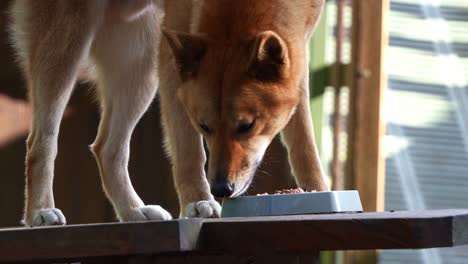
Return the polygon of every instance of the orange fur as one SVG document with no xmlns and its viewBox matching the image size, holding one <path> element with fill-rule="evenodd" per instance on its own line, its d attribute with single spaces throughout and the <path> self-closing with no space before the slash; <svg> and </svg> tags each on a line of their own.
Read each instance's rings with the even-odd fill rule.
<svg viewBox="0 0 468 264">
<path fill-rule="evenodd" d="M 307 44 L 322 10 L 323 0 L 191 0 L 168 0 L 163 4 L 161 0 L 40 0 L 15 0 L 11 8 L 11 36 L 26 78 L 33 110 L 32 127 L 27 143 L 26 174 L 25 224 L 30 226 L 65 224 L 65 217 L 55 206 L 52 187 L 60 121 L 76 81 L 80 78 L 96 81 L 98 98 L 102 109 L 102 116 L 97 137 L 92 147 L 100 171 L 103 188 L 121 221 L 164 220 L 172 217 L 158 205 L 145 205 L 132 187 L 127 168 L 130 153 L 129 144 L 133 129 L 151 102 L 159 86 L 162 116 L 167 151 L 172 160 L 174 179 L 181 206 L 181 216 L 196 217 L 218 217 L 221 208 L 213 198 L 204 169 L 206 159 L 202 143 L 202 134 L 207 141 L 211 152 L 208 178 L 215 188 L 211 191 L 218 195 L 240 195 L 248 186 L 256 167 L 260 162 L 266 148 L 275 135 L 282 130 L 283 140 L 289 152 L 290 161 L 299 186 L 305 189 L 327 190 L 314 140 L 308 99 Z M 226 193 L 223 184 L 236 184 L 231 193 Z M 160 45 L 163 16 L 166 40 Z M 201 122 L 209 132 L 203 131 Z"/>
<path fill-rule="evenodd" d="M 283 139 L 289 150 L 293 171 L 301 188 L 312 190 L 327 190 L 313 136 L 308 101 L 307 56 L 306 45 L 317 22 L 323 4 L 321 0 L 271 1 L 241 0 L 237 1 L 220 0 L 219 1 L 205 1 L 200 8 L 200 18 L 192 29 L 192 36 L 168 31 L 166 35 L 174 53 L 183 81 L 178 94 L 193 125 L 206 139 L 211 152 L 208 179 L 213 183 L 234 184 L 233 193 L 228 192 L 232 197 L 241 194 L 248 186 L 256 166 L 260 162 L 266 147 L 276 134 L 286 127 Z M 241 135 L 235 133 L 240 122 L 255 120 L 255 127 L 248 133 Z M 298 140 L 303 141 L 305 149 L 297 149 Z M 201 130 L 201 125 L 210 127 L 210 134 Z M 292 117 L 291 126 L 286 126 Z M 192 54 L 198 54 L 195 58 Z"/>
</svg>

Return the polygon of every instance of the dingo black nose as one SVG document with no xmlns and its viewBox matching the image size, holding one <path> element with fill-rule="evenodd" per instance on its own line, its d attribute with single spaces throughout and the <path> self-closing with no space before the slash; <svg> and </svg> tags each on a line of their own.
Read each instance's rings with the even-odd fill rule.
<svg viewBox="0 0 468 264">
<path fill-rule="evenodd" d="M 211 185 L 211 193 L 216 197 L 228 197 L 233 194 L 234 190 L 234 183 L 231 183 L 225 180 L 214 180 Z"/>
</svg>

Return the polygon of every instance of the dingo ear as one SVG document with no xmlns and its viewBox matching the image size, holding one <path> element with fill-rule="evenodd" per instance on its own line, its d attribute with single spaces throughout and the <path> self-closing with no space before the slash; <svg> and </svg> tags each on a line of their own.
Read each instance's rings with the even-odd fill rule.
<svg viewBox="0 0 468 264">
<path fill-rule="evenodd" d="M 198 70 L 199 65 L 206 52 L 206 41 L 202 37 L 174 31 L 163 29 L 163 34 L 167 40 L 174 56 L 179 70 L 180 75 L 182 80 L 185 81 L 195 76 Z"/>
<path fill-rule="evenodd" d="M 287 77 L 287 70 L 289 67 L 289 57 L 286 43 L 281 38 L 281 37 L 272 31 L 264 31 L 258 35 L 254 42 L 248 70 L 253 77 L 261 81 L 277 81 Z"/>
</svg>

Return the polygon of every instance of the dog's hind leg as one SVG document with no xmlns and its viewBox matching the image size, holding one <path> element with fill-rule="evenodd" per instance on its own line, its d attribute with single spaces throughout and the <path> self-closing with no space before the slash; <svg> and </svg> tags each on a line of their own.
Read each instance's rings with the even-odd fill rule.
<svg viewBox="0 0 468 264">
<path fill-rule="evenodd" d="M 161 207 L 156 205 L 145 205 L 134 189 L 129 176 L 128 167 L 131 135 L 137 123 L 154 98 L 158 86 L 157 69 L 157 59 L 160 35 L 159 26 L 162 18 L 154 5 L 152 10 L 136 20 L 129 22 L 122 21 L 104 25 L 103 29 L 99 33 L 92 50 L 92 57 L 95 61 L 99 75 L 98 88 L 98 94 L 102 108 L 101 120 L 97 137 L 92 148 L 99 166 L 103 188 L 107 196 L 111 202 L 120 221 L 171 220 L 171 215 Z"/>
<path fill-rule="evenodd" d="M 88 17 L 88 9 L 82 5 L 63 3 L 55 4 L 51 3 L 43 5 L 35 1 L 17 1 L 12 10 L 13 23 L 12 28 L 17 47 L 22 58 L 33 110 L 32 125 L 27 141 L 25 208 L 24 223 L 29 226 L 54 225 L 65 225 L 65 217 L 59 209 L 55 208 L 53 192 L 54 163 L 57 153 L 57 142 L 61 118 L 76 81 L 79 64 L 87 57 L 92 40 L 93 32 L 97 26 L 97 21 Z M 33 11 L 33 15 L 27 16 Z M 20 34 L 23 39 L 19 39 Z"/>
<path fill-rule="evenodd" d="M 319 191 L 324 191 L 329 190 L 324 178 L 324 175 L 315 139 L 309 100 L 309 79 L 308 72 L 306 72 L 300 84 L 301 94 L 300 102 L 296 111 L 287 125 L 282 132 L 282 140 L 288 151 L 290 164 L 298 186 L 306 190 L 310 191 L 314 190 Z"/>
</svg>

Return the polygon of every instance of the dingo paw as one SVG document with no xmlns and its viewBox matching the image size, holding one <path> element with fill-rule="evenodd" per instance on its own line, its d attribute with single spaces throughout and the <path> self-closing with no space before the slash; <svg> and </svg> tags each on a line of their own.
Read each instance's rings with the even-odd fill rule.
<svg viewBox="0 0 468 264">
<path fill-rule="evenodd" d="M 220 216 L 221 211 L 221 207 L 219 203 L 217 201 L 213 200 L 203 200 L 197 202 L 189 203 L 187 206 L 187 217 L 192 218 L 198 218 L 196 217 L 205 218 L 219 218 Z"/>
<path fill-rule="evenodd" d="M 25 223 L 28 225 L 33 226 L 31 227 L 38 226 L 62 225 L 66 225 L 66 220 L 63 214 L 60 209 L 56 208 L 48 208 L 44 209 L 34 210 L 33 215 L 31 223 Z"/>
<path fill-rule="evenodd" d="M 164 220 L 171 220 L 172 218 L 171 214 L 161 207 L 162 206 L 156 205 L 147 205 L 142 207 L 134 208 L 130 210 L 122 216 L 121 215 L 121 220 L 127 222 L 141 221 Z"/>
</svg>

